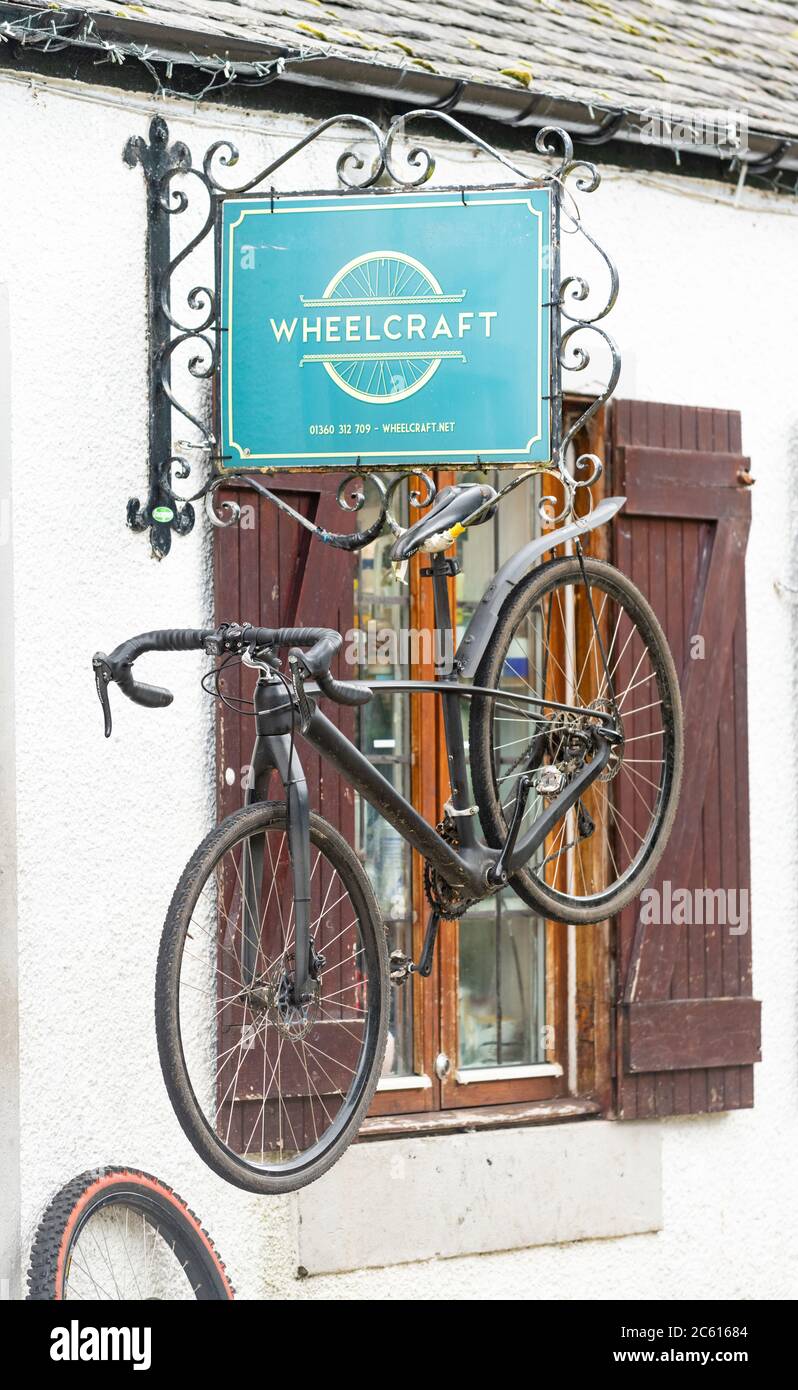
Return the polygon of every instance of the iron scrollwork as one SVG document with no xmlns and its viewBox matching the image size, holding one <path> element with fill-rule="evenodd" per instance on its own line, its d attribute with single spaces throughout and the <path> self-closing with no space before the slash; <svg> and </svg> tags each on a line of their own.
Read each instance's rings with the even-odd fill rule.
<svg viewBox="0 0 798 1390">
<path fill-rule="evenodd" d="M 148 139 L 131 137 L 123 153 L 127 165 L 142 168 L 147 188 L 149 483 L 146 499 L 130 498 L 127 519 L 132 530 L 149 530 L 153 555 L 162 559 L 170 550 L 172 534 L 187 535 L 195 525 L 195 504 L 203 499 L 209 521 L 216 526 L 232 525 L 241 513 L 237 501 L 218 497 L 219 490 L 255 489 L 327 544 L 350 550 L 362 548 L 387 529 L 399 533 L 395 502 L 399 488 L 408 484 L 410 505 L 421 508 L 433 500 L 436 487 L 429 476 L 412 469 L 387 481 L 376 473 L 352 472 L 338 488 L 338 503 L 346 512 L 360 513 L 370 498 L 377 514 L 365 529 L 333 534 L 317 526 L 256 478 L 219 470 L 218 445 L 210 415 L 210 392 L 186 388 L 215 380 L 219 363 L 219 292 L 216 254 L 208 283 L 183 285 L 195 254 L 211 246 L 219 200 L 260 190 L 279 196 L 268 181 L 275 173 L 324 134 L 337 126 L 357 131 L 357 140 L 339 154 L 335 166 L 338 189 L 358 192 L 379 186 L 409 191 L 428 183 L 435 171 L 435 157 L 423 143 L 398 144 L 412 122 L 440 123 L 495 161 L 524 186 L 545 181 L 553 191 L 551 284 L 552 462 L 513 472 L 502 493 L 512 490 L 541 471 L 561 482 L 563 502 L 546 495 L 539 505 L 545 521 L 559 521 L 573 513 L 578 495 L 587 493 L 602 471 L 601 460 L 585 453 L 570 465 L 571 442 L 613 392 L 621 368 L 618 350 L 600 322 L 611 310 L 618 293 L 618 276 L 611 259 L 585 227 L 569 181 L 579 193 L 591 193 L 600 183 L 595 165 L 575 159 L 570 135 L 559 127 L 545 127 L 536 134 L 535 154 L 556 164 L 533 176 L 462 124 L 444 106 L 401 113 L 383 130 L 365 115 L 344 114 L 324 120 L 255 175 L 237 185 L 226 180 L 239 161 L 239 151 L 228 138 L 213 142 L 197 167 L 185 142 L 170 143 L 167 124 L 161 116 L 152 119 Z M 565 432 L 561 433 L 562 371 L 583 371 L 591 364 L 590 333 L 610 351 L 608 381 Z M 560 234 L 582 237 L 602 260 L 609 279 L 608 291 L 599 307 L 588 311 L 589 285 L 581 275 L 560 275 Z M 197 230 L 173 254 L 172 222 L 190 207 L 188 180 L 200 184 L 207 206 Z M 189 480 L 197 461 L 204 479 L 195 491 L 181 494 L 174 485 Z M 189 441 L 173 441 L 175 411 L 195 435 Z"/>
</svg>

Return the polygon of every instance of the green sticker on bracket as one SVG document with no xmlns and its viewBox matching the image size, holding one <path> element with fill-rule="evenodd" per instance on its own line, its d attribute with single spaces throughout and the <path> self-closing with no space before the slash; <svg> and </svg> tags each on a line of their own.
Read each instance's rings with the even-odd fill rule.
<svg viewBox="0 0 798 1390">
<path fill-rule="evenodd" d="M 165 505 L 160 505 L 153 508 L 152 515 L 153 519 L 160 523 L 168 523 L 172 521 L 174 516 L 173 510 L 169 507 Z"/>
</svg>

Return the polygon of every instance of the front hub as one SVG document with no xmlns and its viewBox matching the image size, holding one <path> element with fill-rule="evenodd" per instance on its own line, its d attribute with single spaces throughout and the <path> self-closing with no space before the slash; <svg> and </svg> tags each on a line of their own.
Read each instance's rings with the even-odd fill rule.
<svg viewBox="0 0 798 1390">
<path fill-rule="evenodd" d="M 272 988 L 267 1010 L 270 1021 L 279 1033 L 293 1041 L 299 1041 L 305 1037 L 318 1020 L 320 1009 L 320 981 L 310 981 L 307 997 L 300 1001 L 295 996 L 293 976 L 286 970 Z"/>
<path fill-rule="evenodd" d="M 282 963 L 284 967 L 279 975 L 267 973 L 241 993 L 241 1001 L 247 1003 L 255 1016 L 262 1020 L 265 1014 L 267 1022 L 285 1037 L 297 1041 L 303 1039 L 318 1020 L 321 1008 L 321 972 L 326 962 L 323 954 L 317 952 L 311 943 L 311 968 L 306 992 L 301 998 L 296 994 L 294 963 L 293 957 L 284 958 Z"/>
</svg>

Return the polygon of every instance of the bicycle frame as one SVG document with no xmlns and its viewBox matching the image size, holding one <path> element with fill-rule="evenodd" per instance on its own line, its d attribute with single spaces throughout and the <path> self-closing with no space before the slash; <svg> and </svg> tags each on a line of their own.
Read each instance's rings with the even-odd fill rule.
<svg viewBox="0 0 798 1390">
<path fill-rule="evenodd" d="M 452 885 L 477 900 L 497 891 L 513 872 L 522 867 L 605 768 L 619 734 L 607 725 L 606 710 L 596 710 L 595 755 L 550 802 L 524 834 L 501 849 L 490 848 L 476 832 L 477 807 L 468 806 L 468 771 L 459 700 L 484 693 L 517 710 L 527 706 L 561 710 L 585 716 L 584 708 L 459 682 L 477 669 L 501 607 L 510 590 L 544 553 L 606 522 L 619 510 L 625 499 L 612 497 L 601 502 L 591 515 L 539 538 L 513 556 L 489 585 L 449 668 L 439 672 L 436 681 L 382 681 L 366 683 L 385 693 L 437 692 L 443 700 L 444 729 L 451 783 L 450 814 L 457 819 L 459 846 L 451 845 L 324 714 L 312 698 L 299 700 L 303 715 L 301 735 L 388 823 Z M 271 776 L 276 771 L 285 789 L 295 917 L 295 998 L 307 997 L 315 965 L 310 934 L 310 812 L 307 785 L 294 741 L 297 703 L 288 697 L 283 682 L 264 664 L 255 691 L 256 735 L 246 792 L 246 805 L 266 797 Z M 248 861 L 242 864 L 242 896 L 246 910 L 241 915 L 255 924 L 255 940 L 245 937 L 242 947 L 243 983 L 253 983 L 256 971 L 258 918 L 249 896 L 261 881 L 263 846 L 261 837 L 250 837 Z M 432 556 L 435 620 L 439 631 L 451 632 L 447 561 L 441 553 Z M 424 955 L 431 954 L 438 919 L 430 923 Z"/>
</svg>

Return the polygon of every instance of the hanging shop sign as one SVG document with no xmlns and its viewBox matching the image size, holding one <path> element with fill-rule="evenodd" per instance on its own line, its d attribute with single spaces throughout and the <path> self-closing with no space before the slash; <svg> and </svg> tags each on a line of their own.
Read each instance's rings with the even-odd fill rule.
<svg viewBox="0 0 798 1390">
<path fill-rule="evenodd" d="M 346 468 L 367 462 L 369 470 L 411 463 L 490 467 L 551 460 L 551 259 L 553 207 L 550 187 L 462 190 L 429 193 L 363 193 L 351 196 L 242 197 L 222 200 L 220 214 L 221 295 L 219 413 L 221 465 L 224 469 Z"/>
</svg>

